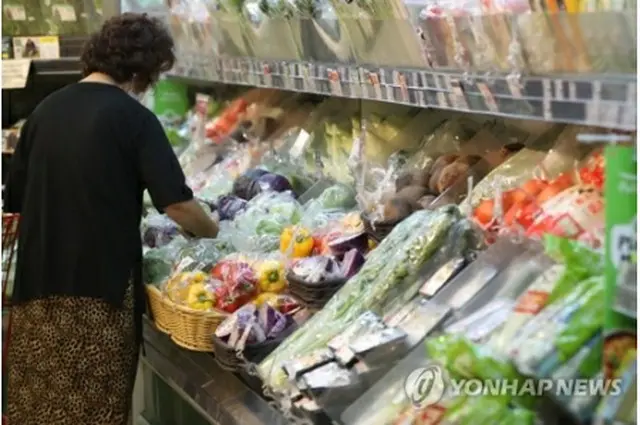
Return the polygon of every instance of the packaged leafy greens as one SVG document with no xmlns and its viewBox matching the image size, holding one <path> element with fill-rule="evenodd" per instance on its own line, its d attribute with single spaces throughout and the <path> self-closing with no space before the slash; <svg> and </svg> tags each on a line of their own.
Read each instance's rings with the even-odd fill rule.
<svg viewBox="0 0 640 425">
<path fill-rule="evenodd" d="M 456 207 L 445 207 L 434 211 L 418 211 L 394 228 L 391 234 L 372 252 L 363 268 L 339 290 L 323 309 L 314 316 L 274 351 L 260 366 L 260 372 L 266 384 L 276 389 L 282 388 L 287 380 L 280 366 L 283 361 L 290 360 L 325 346 L 329 341 L 364 312 L 369 310 L 377 314 L 384 314 L 392 301 L 388 296 L 391 291 L 397 291 L 402 288 L 410 289 L 414 286 L 415 274 L 443 243 L 450 227 L 461 217 Z"/>
</svg>

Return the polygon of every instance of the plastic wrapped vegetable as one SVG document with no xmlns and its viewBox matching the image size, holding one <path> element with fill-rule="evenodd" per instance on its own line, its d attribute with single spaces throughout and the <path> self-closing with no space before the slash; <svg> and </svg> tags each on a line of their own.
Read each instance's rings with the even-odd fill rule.
<svg viewBox="0 0 640 425">
<path fill-rule="evenodd" d="M 243 252 L 267 252 L 278 250 L 280 243 L 280 236 L 285 228 L 299 222 L 301 215 L 301 208 L 299 203 L 294 199 L 290 193 L 265 192 L 250 201 L 245 211 L 236 217 L 228 230 L 230 239 L 237 250 Z"/>
<path fill-rule="evenodd" d="M 231 252 L 231 246 L 226 242 L 215 239 L 197 239 L 188 242 L 180 251 L 176 259 L 174 268 L 176 272 L 199 271 L 203 271 L 207 273 L 214 267 L 221 258 Z"/>
<path fill-rule="evenodd" d="M 216 294 L 220 284 L 212 279 L 206 273 L 199 271 L 175 273 L 167 282 L 164 288 L 166 295 L 174 302 L 194 310 L 208 311 L 214 309 L 217 301 Z"/>
<path fill-rule="evenodd" d="M 309 230 L 299 226 L 290 226 L 285 228 L 280 237 L 280 252 L 294 258 L 302 258 L 307 257 L 312 254 L 314 247 L 314 239 Z"/>
<path fill-rule="evenodd" d="M 354 189 L 344 184 L 336 184 L 324 190 L 317 200 L 324 209 L 349 209 L 356 206 L 356 200 L 355 198 L 356 194 Z"/>
<path fill-rule="evenodd" d="M 280 293 L 263 292 L 256 297 L 252 302 L 258 306 L 265 304 L 267 304 L 284 314 L 292 314 L 296 312 L 300 309 L 300 305 L 296 299 L 289 295 Z"/>
<path fill-rule="evenodd" d="M 338 262 L 329 257 L 320 256 L 316 256 L 299 260 L 295 262 L 290 271 L 292 275 L 310 285 L 319 284 L 325 282 L 343 278 L 342 270 Z"/>
<path fill-rule="evenodd" d="M 175 261 L 183 247 L 187 245 L 187 240 L 181 236 L 178 237 L 163 247 L 151 249 L 146 252 L 143 257 L 143 281 L 148 284 L 159 284 L 165 281 L 171 275 Z"/>
<path fill-rule="evenodd" d="M 330 300 L 322 310 L 315 315 L 274 351 L 260 366 L 260 372 L 266 384 L 279 389 L 284 382 L 284 377 L 279 364 L 285 360 L 290 360 L 322 347 L 365 311 L 369 310 L 382 315 L 390 301 L 386 295 L 414 283 L 411 278 L 441 245 L 449 229 L 460 217 L 458 209 L 449 207 L 431 211 L 418 211 L 393 229 L 390 235 L 370 254 L 368 260 L 358 274 L 348 281 Z"/>
<path fill-rule="evenodd" d="M 292 187 L 289 181 L 284 176 L 268 173 L 259 177 L 253 181 L 249 189 L 249 194 L 250 200 L 261 193 L 270 191 L 277 192 L 285 192 L 289 191 L 295 195 Z"/>
<path fill-rule="evenodd" d="M 142 237 L 144 245 L 153 248 L 158 248 L 164 246 L 176 237 L 179 233 L 179 227 L 175 222 L 165 215 L 157 214 L 151 214 L 144 218 L 142 222 Z"/>
<path fill-rule="evenodd" d="M 218 202 L 218 213 L 221 220 L 232 220 L 241 212 L 246 208 L 247 202 L 243 199 L 230 195 L 219 197 Z"/>
<path fill-rule="evenodd" d="M 216 330 L 215 335 L 234 349 L 243 349 L 248 345 L 253 345 L 277 338 L 293 323 L 290 319 L 279 311 L 268 304 L 264 304 L 258 307 L 253 304 L 248 304 L 235 312 L 226 319 Z"/>
<path fill-rule="evenodd" d="M 247 200 L 251 199 L 250 192 L 251 187 L 254 181 L 260 177 L 268 173 L 266 170 L 258 169 L 253 169 L 247 171 L 237 178 L 233 183 L 232 193 L 239 198 Z"/>
</svg>

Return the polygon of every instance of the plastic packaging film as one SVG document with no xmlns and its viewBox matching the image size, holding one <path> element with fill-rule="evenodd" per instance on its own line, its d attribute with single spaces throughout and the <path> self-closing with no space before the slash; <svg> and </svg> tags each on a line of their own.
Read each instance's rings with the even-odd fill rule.
<svg viewBox="0 0 640 425">
<path fill-rule="evenodd" d="M 457 214 L 447 208 L 434 212 L 419 212 L 399 224 L 394 230 L 369 257 L 365 267 L 342 287 L 323 309 L 314 316 L 299 330 L 280 346 L 261 366 L 261 375 L 269 385 L 280 388 L 285 384 L 278 364 L 286 358 L 292 358 L 322 346 L 351 320 L 363 312 L 362 308 L 370 308 L 374 311 L 384 308 L 385 303 L 383 294 L 390 289 L 388 283 L 390 279 L 398 279 L 406 273 L 415 273 L 425 260 L 429 258 L 441 243 Z M 414 259 L 407 264 L 411 269 L 402 272 L 400 276 L 395 275 L 394 265 L 405 263 L 402 259 L 409 254 Z M 367 284 L 368 290 L 362 293 L 363 286 L 371 278 L 374 283 Z M 414 254 L 411 254 L 418 244 L 423 247 Z M 383 257 L 390 255 L 397 257 L 394 261 Z M 399 243 L 402 249 L 396 248 Z"/>
</svg>

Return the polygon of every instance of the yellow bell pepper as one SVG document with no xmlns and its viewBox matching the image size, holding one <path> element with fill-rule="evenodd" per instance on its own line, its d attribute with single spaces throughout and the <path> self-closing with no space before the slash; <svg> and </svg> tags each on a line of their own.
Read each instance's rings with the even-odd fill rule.
<svg viewBox="0 0 640 425">
<path fill-rule="evenodd" d="M 187 298 L 187 303 L 190 308 L 197 310 L 208 310 L 214 307 L 215 300 L 213 294 L 207 290 L 204 283 L 195 283 L 190 286 Z"/>
<path fill-rule="evenodd" d="M 287 227 L 282 233 L 280 237 L 280 251 L 285 254 L 291 252 L 293 258 L 297 258 L 308 257 L 312 253 L 314 246 L 314 239 L 308 230 L 298 227 Z"/>
<path fill-rule="evenodd" d="M 275 308 L 277 305 L 278 298 L 278 294 L 270 292 L 264 292 L 257 296 L 252 302 L 258 306 L 260 306 L 266 303 L 266 304 L 271 306 Z"/>
<path fill-rule="evenodd" d="M 277 293 L 281 292 L 287 287 L 287 283 L 285 275 L 285 268 L 282 262 L 275 261 L 266 261 L 260 265 L 257 273 L 260 291 L 262 292 Z"/>
</svg>

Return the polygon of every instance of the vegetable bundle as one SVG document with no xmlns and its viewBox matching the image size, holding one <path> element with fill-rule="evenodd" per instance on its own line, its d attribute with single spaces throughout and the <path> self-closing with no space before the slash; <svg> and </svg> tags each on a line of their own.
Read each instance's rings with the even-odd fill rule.
<svg viewBox="0 0 640 425">
<path fill-rule="evenodd" d="M 317 348 L 324 346 L 329 340 L 340 332 L 350 323 L 366 311 L 383 313 L 389 302 L 389 294 L 396 291 L 411 288 L 414 282 L 410 279 L 441 245 L 447 234 L 449 229 L 460 217 L 457 208 L 445 207 L 432 212 L 420 210 L 398 225 L 376 250 L 372 251 L 367 261 L 358 274 L 348 281 L 334 296 L 327 305 L 274 351 L 260 366 L 260 372 L 267 385 L 277 388 L 283 384 L 284 376 L 280 368 L 281 361 L 306 354 Z"/>
</svg>

